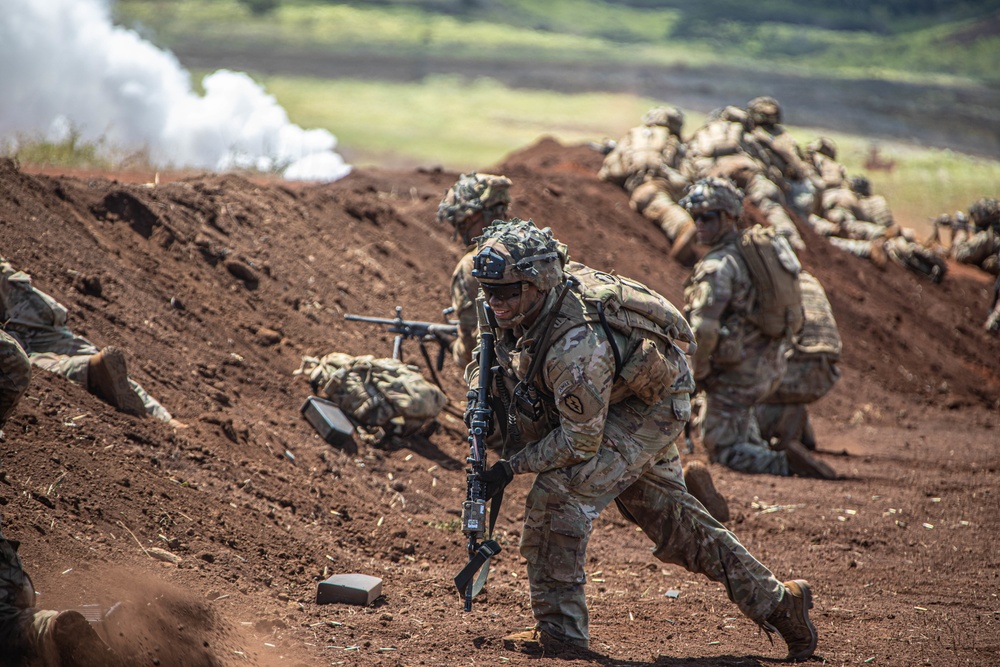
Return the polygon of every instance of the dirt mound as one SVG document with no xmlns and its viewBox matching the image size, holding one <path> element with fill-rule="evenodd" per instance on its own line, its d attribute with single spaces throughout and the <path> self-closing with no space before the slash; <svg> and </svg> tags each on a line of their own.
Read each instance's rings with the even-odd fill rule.
<svg viewBox="0 0 1000 667">
<path fill-rule="evenodd" d="M 123 573 L 185 591 L 182 597 L 159 596 L 145 626 L 124 649 L 139 664 L 271 664 L 292 653 L 303 664 L 411 665 L 537 660 L 503 647 L 503 633 L 532 623 L 517 542 L 525 480 L 517 480 L 500 522 L 501 552 L 487 596 L 465 615 L 450 583 L 467 556 L 455 523 L 465 487 L 460 370 L 446 366 L 441 379 L 451 401 L 437 433 L 345 454 L 322 443 L 298 412 L 309 386 L 293 374 L 303 356 L 334 352 L 390 354 L 392 338 L 375 327 L 343 322 L 345 312 L 391 317 L 395 304 L 413 319 L 439 320 L 448 300 L 448 277 L 462 251 L 434 218 L 438 201 L 458 175 L 434 170 L 359 170 L 333 185 L 298 185 L 241 176 L 182 176 L 156 185 L 91 175 L 31 175 L 7 160 L 0 163 L 0 253 L 70 309 L 70 327 L 102 346 L 115 343 L 127 352 L 132 374 L 188 428 L 118 414 L 79 387 L 38 370 L 1 443 L 0 500 L 5 533 L 23 541 L 22 554 L 41 594 L 39 605 L 57 608 L 138 598 Z M 989 539 L 1000 529 L 996 422 L 1000 399 L 1000 343 L 980 332 L 989 281 L 958 266 L 939 287 L 892 266 L 883 273 L 803 232 L 810 246 L 802 261 L 826 286 L 845 340 L 844 380 L 814 411 L 820 447 L 847 480 L 827 483 L 739 475 L 712 466 L 718 488 L 730 498 L 735 532 L 780 578 L 805 577 L 814 582 L 821 653 L 831 662 L 994 664 L 1000 660 L 994 631 L 996 600 L 975 591 L 974 582 L 994 581 L 998 564 Z M 594 650 L 630 664 L 752 664 L 780 654 L 727 601 L 722 587 L 651 559 L 645 538 L 612 511 L 600 518 L 588 556 Z M 667 245 L 659 231 L 629 209 L 624 192 L 597 179 L 598 153 L 544 139 L 489 169 L 512 177 L 513 213 L 551 227 L 577 260 L 642 280 L 680 304 L 686 269 L 665 259 Z M 383 577 L 385 595 L 371 608 L 315 605 L 316 581 L 346 571 Z M 182 558 L 176 565 L 155 558 L 154 547 Z M 157 641 L 178 649 L 156 652 Z"/>
</svg>

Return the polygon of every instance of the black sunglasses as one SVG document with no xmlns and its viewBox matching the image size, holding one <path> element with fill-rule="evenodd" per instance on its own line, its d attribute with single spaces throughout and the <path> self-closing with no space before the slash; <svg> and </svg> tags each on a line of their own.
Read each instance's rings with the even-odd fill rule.
<svg viewBox="0 0 1000 667">
<path fill-rule="evenodd" d="M 704 211 L 692 215 L 693 221 L 700 222 L 698 221 L 709 223 L 717 221 L 721 219 L 721 213 L 718 211 Z"/>
<path fill-rule="evenodd" d="M 518 283 L 502 284 L 500 285 L 480 284 L 487 299 L 495 299 L 501 301 L 507 301 L 519 297 L 522 291 L 522 285 L 519 281 Z"/>
</svg>

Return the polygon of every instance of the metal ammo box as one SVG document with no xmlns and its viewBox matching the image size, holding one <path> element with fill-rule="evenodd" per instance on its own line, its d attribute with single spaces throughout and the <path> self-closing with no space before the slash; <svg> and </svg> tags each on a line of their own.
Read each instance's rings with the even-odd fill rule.
<svg viewBox="0 0 1000 667">
<path fill-rule="evenodd" d="M 328 444 L 341 448 L 351 453 L 356 453 L 357 447 L 353 438 L 354 426 L 342 411 L 332 402 L 323 398 L 311 395 L 304 403 L 300 410 L 305 418 Z"/>
</svg>

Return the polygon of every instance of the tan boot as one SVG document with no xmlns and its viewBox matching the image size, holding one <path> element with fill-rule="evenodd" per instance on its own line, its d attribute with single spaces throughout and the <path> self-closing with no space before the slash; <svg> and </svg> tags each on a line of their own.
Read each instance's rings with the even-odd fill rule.
<svg viewBox="0 0 1000 667">
<path fill-rule="evenodd" d="M 702 461 L 694 460 L 686 464 L 683 470 L 684 480 L 690 494 L 702 503 L 714 519 L 722 523 L 731 519 L 727 501 L 715 488 L 710 471 Z"/>
<path fill-rule="evenodd" d="M 97 354 L 91 356 L 88 365 L 88 390 L 107 402 L 118 410 L 127 414 L 142 416 L 146 414 L 142 401 L 129 384 L 127 369 L 124 353 L 118 348 L 110 345 Z"/>
<path fill-rule="evenodd" d="M 804 477 L 828 480 L 835 480 L 839 477 L 833 468 L 807 451 L 801 443 L 793 442 L 788 444 L 784 451 L 788 460 L 790 472 L 795 475 Z"/>
<path fill-rule="evenodd" d="M 519 649 L 525 652 L 540 652 L 557 655 L 565 658 L 573 656 L 584 657 L 591 654 L 586 643 L 577 643 L 558 638 L 535 627 L 508 634 L 503 637 L 504 646 L 509 650 Z"/>
<path fill-rule="evenodd" d="M 799 661 L 807 659 L 813 655 L 818 643 L 817 631 L 808 616 L 808 610 L 813 607 L 810 583 L 800 579 L 784 582 L 785 593 L 777 608 L 773 611 L 763 625 L 766 630 L 776 631 L 782 636 L 788 647 L 787 660 Z"/>
<path fill-rule="evenodd" d="M 118 658 L 110 648 L 100 637 L 82 614 L 76 611 L 62 611 L 53 619 L 51 627 L 52 637 L 59 653 L 60 664 L 64 667 L 113 667 L 120 664 Z"/>
<path fill-rule="evenodd" d="M 878 238 L 871 241 L 870 260 L 879 270 L 884 270 L 888 263 L 888 256 L 885 247 L 886 238 Z"/>
</svg>

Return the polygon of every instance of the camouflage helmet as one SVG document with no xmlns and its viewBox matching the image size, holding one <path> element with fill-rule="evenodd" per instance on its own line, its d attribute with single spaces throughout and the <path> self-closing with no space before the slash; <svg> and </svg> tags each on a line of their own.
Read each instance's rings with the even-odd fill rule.
<svg viewBox="0 0 1000 667">
<path fill-rule="evenodd" d="M 821 154 L 835 160 L 837 155 L 837 150 L 836 145 L 833 140 L 827 137 L 820 137 L 809 143 L 806 148 L 808 152 Z"/>
<path fill-rule="evenodd" d="M 691 185 L 684 196 L 678 203 L 688 211 L 694 218 L 697 214 L 718 211 L 727 213 L 734 219 L 738 219 L 742 211 L 743 192 L 728 179 L 713 177 L 708 177 L 700 180 Z"/>
<path fill-rule="evenodd" d="M 680 136 L 684 120 L 684 116 L 682 111 L 676 107 L 672 106 L 659 106 L 652 108 L 645 113 L 642 119 L 643 123 L 648 126 L 662 126 L 667 127 L 670 132 L 675 135 Z"/>
<path fill-rule="evenodd" d="M 854 193 L 862 197 L 869 197 L 872 193 L 871 184 L 868 178 L 864 176 L 856 176 L 849 179 L 849 187 Z"/>
<path fill-rule="evenodd" d="M 782 122 L 782 111 L 779 103 L 775 98 L 768 96 L 760 96 L 749 101 L 747 105 L 747 112 L 755 124 L 765 126 L 776 125 Z"/>
<path fill-rule="evenodd" d="M 528 281 L 544 292 L 557 286 L 563 282 L 563 265 L 566 259 L 566 247 L 553 238 L 551 229 L 547 227 L 540 229 L 530 220 L 526 221 L 516 218 L 505 221 L 496 221 L 484 230 L 483 234 L 478 240 L 478 251 L 474 258 L 473 276 L 481 283 L 492 284 L 507 284 Z"/>
<path fill-rule="evenodd" d="M 506 210 L 511 200 L 509 190 L 512 183 L 506 176 L 473 173 L 461 175 L 458 181 L 448 190 L 439 206 L 437 216 L 437 221 L 450 223 L 458 234 L 468 232 L 468 221 L 477 213 L 482 212 L 501 218 L 506 217 Z"/>
<path fill-rule="evenodd" d="M 993 224 L 1000 223 L 1000 202 L 995 198 L 980 198 L 969 207 L 969 216 L 977 227 L 984 228 Z"/>
</svg>

